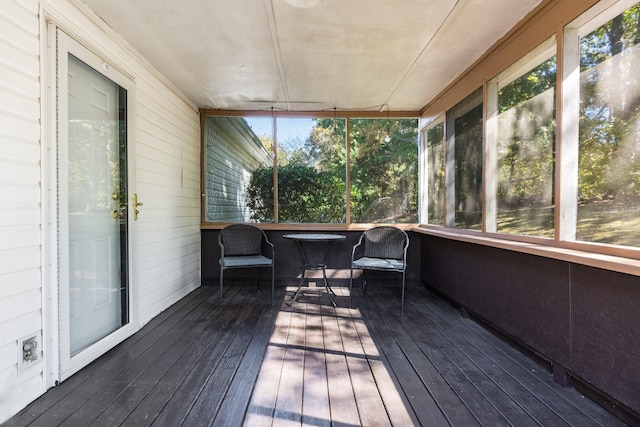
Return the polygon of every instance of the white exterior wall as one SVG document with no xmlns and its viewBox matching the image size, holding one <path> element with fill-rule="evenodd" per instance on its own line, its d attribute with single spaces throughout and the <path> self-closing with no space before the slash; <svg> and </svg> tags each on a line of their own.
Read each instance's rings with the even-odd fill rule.
<svg viewBox="0 0 640 427">
<path fill-rule="evenodd" d="M 140 208 L 140 218 L 138 225 L 137 258 L 139 262 L 138 272 L 140 319 L 144 323 L 200 285 L 200 120 L 198 112 L 168 90 L 160 91 L 156 81 L 138 81 L 137 105 L 137 153 L 136 157 L 137 193 L 144 206 Z"/>
<path fill-rule="evenodd" d="M 136 170 L 131 191 L 137 193 L 143 203 L 133 236 L 134 302 L 139 326 L 200 285 L 200 129 L 197 108 L 184 98 L 137 53 L 80 3 L 73 0 L 2 0 L 0 11 L 0 174 L 0 422 L 5 421 L 53 385 L 57 360 L 55 313 L 57 309 L 55 272 L 48 264 L 55 265 L 56 246 L 51 241 L 56 232 L 47 223 L 52 216 L 47 189 L 55 184 L 52 179 L 52 156 L 47 153 L 54 143 L 50 129 L 55 124 L 51 105 L 53 92 L 46 89 L 55 76 L 50 75 L 47 22 L 53 22 L 78 41 L 121 69 L 135 81 L 135 104 L 129 130 L 134 133 Z M 42 344 L 38 361 L 23 367 L 19 364 L 18 341 L 36 333 Z"/>
<path fill-rule="evenodd" d="M 249 185 L 253 170 L 271 160 L 265 153 L 265 157 L 261 158 L 257 157 L 258 149 L 250 153 L 243 144 L 252 144 L 252 141 L 242 140 L 236 140 L 217 124 L 216 120 L 242 120 L 242 118 L 218 118 L 206 117 L 204 131 L 205 157 L 206 207 L 206 221 L 217 222 L 250 222 L 250 211 L 247 205 L 249 198 L 246 190 Z"/>
<path fill-rule="evenodd" d="M 0 9 L 0 106 L 0 421 L 4 420 L 43 392 L 42 372 L 43 368 L 42 358 L 18 374 L 18 340 L 32 333 L 42 334 L 42 245 L 40 113 L 40 82 L 38 1 L 3 0 Z"/>
</svg>

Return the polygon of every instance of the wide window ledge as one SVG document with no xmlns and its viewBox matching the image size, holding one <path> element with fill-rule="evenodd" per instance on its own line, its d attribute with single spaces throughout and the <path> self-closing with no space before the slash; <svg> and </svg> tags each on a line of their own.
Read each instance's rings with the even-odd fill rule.
<svg viewBox="0 0 640 427">
<path fill-rule="evenodd" d="M 606 254 L 566 247 L 554 246 L 560 244 L 556 241 L 549 239 L 549 243 L 527 242 L 490 237 L 479 233 L 471 233 L 460 230 L 452 230 L 432 227 L 418 226 L 410 230 L 414 232 L 463 242 L 476 244 L 508 250 L 594 267 L 632 275 L 640 276 L 640 260 L 615 254 Z M 610 249 L 605 246 L 605 250 Z"/>
<path fill-rule="evenodd" d="M 266 231 L 291 231 L 314 232 L 329 232 L 364 231 L 376 226 L 391 225 L 406 231 L 410 231 L 416 228 L 418 224 L 384 224 L 380 223 L 360 224 L 311 224 L 289 223 L 251 223 L 254 225 Z M 231 223 L 201 223 L 201 230 L 220 230 Z"/>
</svg>

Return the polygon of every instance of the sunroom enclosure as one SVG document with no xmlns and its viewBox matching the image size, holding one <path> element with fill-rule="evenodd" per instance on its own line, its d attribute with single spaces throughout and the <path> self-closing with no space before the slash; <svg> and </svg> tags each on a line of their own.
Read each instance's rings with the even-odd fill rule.
<svg viewBox="0 0 640 427">
<path fill-rule="evenodd" d="M 292 244 L 282 236 L 291 232 L 332 232 L 346 235 L 327 258 L 333 287 L 348 283 L 350 249 L 362 231 L 377 224 L 394 224 L 410 234 L 408 284 L 414 291 L 408 316 L 389 310 L 389 324 L 410 323 L 410 334 L 426 335 L 419 321 L 432 315 L 430 298 L 441 295 L 460 311 L 505 336 L 548 368 L 557 382 L 588 394 L 630 423 L 640 420 L 640 238 L 637 213 L 640 202 L 640 84 L 637 77 L 640 16 L 638 0 L 537 0 L 510 2 L 511 11 L 537 6 L 467 68 L 454 69 L 449 58 L 433 58 L 428 69 L 446 68 L 452 80 L 439 82 L 417 111 L 393 111 L 392 105 L 411 91 L 410 85 L 362 112 L 335 105 L 319 111 L 292 111 L 304 104 L 282 102 L 269 109 L 263 93 L 241 93 L 243 99 L 260 99 L 260 111 L 209 110 L 214 93 L 188 95 L 151 63 L 152 52 L 134 46 L 122 30 L 92 9 L 100 0 L 5 0 L 0 17 L 3 34 L 0 38 L 0 125 L 0 231 L 0 423 L 5 421 L 59 383 L 84 378 L 72 374 L 93 360 L 123 370 L 122 383 L 128 380 L 122 359 L 99 357 L 111 349 L 127 358 L 129 346 L 101 340 L 72 370 L 64 370 L 65 325 L 74 310 L 65 311 L 60 298 L 65 286 L 66 229 L 59 211 L 71 189 L 60 162 L 65 150 L 63 101 L 68 95 L 64 83 L 73 75 L 60 66 L 65 50 L 58 44 L 67 38 L 90 55 L 93 70 L 109 79 L 120 73 L 126 81 L 126 132 L 128 139 L 128 192 L 113 191 L 109 180 L 98 193 L 102 213 L 128 225 L 128 335 L 162 322 L 170 306 L 192 303 L 201 307 L 205 321 L 171 331 L 174 337 L 216 349 L 213 341 L 199 341 L 197 335 L 217 313 L 209 309 L 208 284 L 219 279 L 217 230 L 232 222 L 252 222 L 264 229 L 277 248 L 276 291 L 284 295 L 289 283 L 298 281 L 299 268 Z M 382 297 L 391 307 L 399 296 L 394 277 L 368 307 L 376 314 Z M 273 24 L 276 3 L 282 12 L 293 1 L 259 0 L 247 27 L 267 7 Z M 485 3 L 492 16 L 511 23 L 489 2 L 438 2 L 447 11 Z M 255 315 L 249 306 L 224 315 L 236 326 Z M 84 152 L 98 171 L 113 164 L 97 150 Z M 284 127 L 311 122 L 311 128 L 288 139 Z M 133 16 L 133 6 L 102 3 L 103 7 Z M 421 69 L 405 63 L 407 75 L 379 74 L 396 82 Z M 207 2 L 221 16 L 234 2 Z M 388 27 L 375 35 L 397 38 L 399 27 Z M 452 54 L 474 40 L 456 44 L 442 38 Z M 402 34 L 417 40 L 416 25 L 403 28 Z M 254 286 L 226 287 L 229 297 Z M 178 33 L 185 32 L 176 16 L 168 16 Z M 365 82 L 353 74 L 341 82 L 347 84 Z M 192 55 L 203 56 L 202 45 L 194 42 Z M 227 67 L 229 58 L 219 54 L 215 64 Z M 77 197 L 77 213 L 90 211 Z M 229 335 L 240 330 L 222 323 Z M 98 284 L 98 274 L 83 277 Z M 167 63 L 181 62 L 176 52 Z M 377 334 L 389 344 L 390 334 Z M 91 399 L 103 404 L 100 392 Z M 394 66 L 392 55 L 382 61 Z M 226 46 L 226 37 L 213 41 Z"/>
<path fill-rule="evenodd" d="M 640 10 L 635 1 L 576 5 L 550 1 L 521 28 L 488 53 L 475 67 L 420 112 L 420 169 L 419 226 L 412 229 L 420 251 L 418 273 L 421 283 L 438 290 L 546 360 L 559 382 L 588 388 L 637 413 L 640 379 L 631 373 L 639 366 L 636 319 L 640 300 L 637 212 L 640 189 L 638 84 L 635 69 Z M 276 239 L 289 229 L 340 229 L 336 224 L 358 225 L 358 221 L 334 221 L 332 228 L 317 224 L 323 221 L 285 220 L 257 219 Z M 218 228 L 205 219 L 204 229 Z M 216 273 L 203 270 L 203 278 Z"/>
</svg>

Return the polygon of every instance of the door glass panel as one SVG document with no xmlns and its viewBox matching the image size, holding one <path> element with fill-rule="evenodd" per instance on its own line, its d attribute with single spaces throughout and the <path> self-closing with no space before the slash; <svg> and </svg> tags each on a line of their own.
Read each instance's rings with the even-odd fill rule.
<svg viewBox="0 0 640 427">
<path fill-rule="evenodd" d="M 68 97 L 68 172 L 69 279 L 70 355 L 75 354 L 117 330 L 129 322 L 127 278 L 127 239 L 126 110 L 126 90 L 73 56 L 69 54 L 68 71 L 69 84 Z"/>
</svg>

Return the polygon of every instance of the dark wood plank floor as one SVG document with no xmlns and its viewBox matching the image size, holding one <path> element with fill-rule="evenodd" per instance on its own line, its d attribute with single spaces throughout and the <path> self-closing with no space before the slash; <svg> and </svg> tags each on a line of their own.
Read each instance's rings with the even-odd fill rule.
<svg viewBox="0 0 640 427">
<path fill-rule="evenodd" d="M 423 288 L 408 288 L 406 314 L 400 315 L 398 287 L 369 286 L 367 297 L 355 290 L 354 309 L 348 309 L 347 289 L 336 288 L 338 308 L 332 306 L 322 288 L 308 288 L 292 307 L 284 303 L 271 306 L 269 292 L 257 293 L 253 285 L 227 286 L 222 311 L 218 310 L 217 287 L 201 287 L 150 322 L 141 331 L 86 368 L 41 397 L 9 421 L 6 425 L 33 426 L 209 426 L 270 426 L 291 425 L 340 426 L 379 425 L 470 426 L 474 425 L 613 426 L 625 424 L 573 389 L 560 387 L 546 370 L 468 318 L 461 317 L 456 309 Z M 295 288 L 279 288 L 277 301 L 288 299 Z"/>
</svg>

